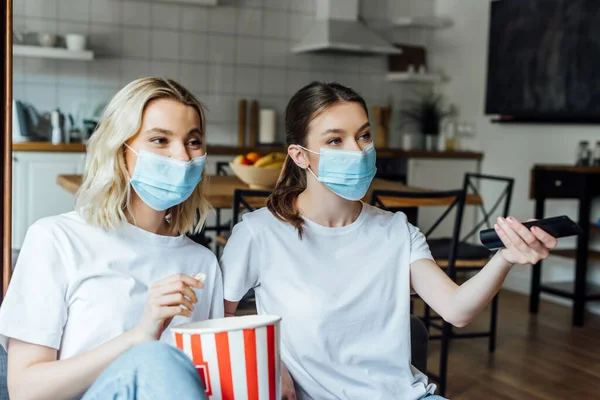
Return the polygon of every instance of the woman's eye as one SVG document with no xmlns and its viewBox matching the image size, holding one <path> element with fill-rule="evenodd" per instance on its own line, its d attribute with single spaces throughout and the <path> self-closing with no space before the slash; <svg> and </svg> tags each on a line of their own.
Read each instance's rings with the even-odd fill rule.
<svg viewBox="0 0 600 400">
<path fill-rule="evenodd" d="M 363 133 L 360 137 L 360 139 L 367 140 L 369 140 L 371 138 L 371 134 L 370 132 L 367 132 Z"/>
<path fill-rule="evenodd" d="M 199 139 L 193 139 L 188 142 L 188 145 L 193 147 L 197 147 L 202 145 L 202 141 Z"/>
<path fill-rule="evenodd" d="M 160 145 L 165 144 L 167 143 L 167 139 L 163 137 L 156 137 L 151 139 L 151 142 Z"/>
<path fill-rule="evenodd" d="M 332 139 L 331 139 L 326 143 L 329 145 L 337 145 L 341 143 L 341 140 L 336 138 Z"/>
</svg>

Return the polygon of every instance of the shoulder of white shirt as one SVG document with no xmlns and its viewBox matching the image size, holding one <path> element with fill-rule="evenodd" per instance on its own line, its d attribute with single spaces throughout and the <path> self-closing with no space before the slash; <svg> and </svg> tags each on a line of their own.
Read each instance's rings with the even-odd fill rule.
<svg viewBox="0 0 600 400">
<path fill-rule="evenodd" d="M 69 212 L 47 217 L 40 218 L 31 225 L 30 229 L 36 229 L 39 231 L 44 231 L 51 235 L 55 234 L 60 231 L 68 235 L 67 232 L 73 229 L 89 229 L 99 234 L 105 233 L 110 235 L 110 232 L 104 232 L 102 228 L 92 226 L 86 221 L 75 211 L 71 211 Z M 214 255 L 214 253 L 202 245 L 195 242 L 186 236 L 181 246 L 188 246 L 193 247 L 195 251 L 205 252 Z"/>
<path fill-rule="evenodd" d="M 264 207 L 254 211 L 244 214 L 239 225 L 244 228 L 250 231 L 252 234 L 257 235 L 261 232 L 268 229 L 273 224 L 280 225 L 286 223 L 276 218 L 268 208 Z M 368 219 L 380 219 L 385 222 L 392 224 L 398 223 L 403 224 L 407 224 L 407 218 L 405 214 L 401 212 L 391 212 L 371 205 L 363 202 L 364 211 Z"/>
</svg>

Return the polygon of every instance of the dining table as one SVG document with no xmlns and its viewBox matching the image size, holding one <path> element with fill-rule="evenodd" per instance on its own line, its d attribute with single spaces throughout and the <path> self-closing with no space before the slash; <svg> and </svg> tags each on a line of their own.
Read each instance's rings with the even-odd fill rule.
<svg viewBox="0 0 600 400">
<path fill-rule="evenodd" d="M 243 182 L 237 177 L 233 175 L 210 175 L 206 177 L 207 182 L 206 193 L 207 198 L 214 208 L 222 209 L 231 208 L 233 204 L 234 192 L 237 189 L 250 189 L 249 185 Z M 448 206 L 456 199 L 452 198 L 421 199 L 417 198 L 383 197 L 382 195 L 381 199 L 385 206 L 391 208 L 402 208 L 426 206 Z M 400 182 L 388 180 L 380 178 L 374 178 L 366 195 L 362 200 L 367 203 L 370 201 L 371 194 L 373 190 L 380 190 L 416 192 L 438 191 L 437 189 L 425 188 L 411 186 Z M 57 184 L 66 190 L 74 194 L 78 191 L 82 183 L 83 179 L 83 175 L 73 175 L 65 174 L 57 176 Z M 482 205 L 482 198 L 476 194 L 468 194 L 465 199 L 465 205 Z M 265 204 L 252 204 L 251 207 L 259 207 Z M 256 201 L 264 203 L 266 199 L 262 198 Z"/>
</svg>

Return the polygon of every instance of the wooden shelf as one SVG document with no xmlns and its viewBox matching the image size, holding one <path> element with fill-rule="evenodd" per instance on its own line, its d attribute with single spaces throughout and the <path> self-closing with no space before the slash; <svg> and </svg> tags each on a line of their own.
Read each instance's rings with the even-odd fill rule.
<svg viewBox="0 0 600 400">
<path fill-rule="evenodd" d="M 576 249 L 556 249 L 551 252 L 551 254 L 557 256 L 567 258 L 575 259 L 576 257 Z M 600 251 L 594 250 L 588 250 L 588 258 L 591 260 L 596 261 L 600 261 Z"/>
<path fill-rule="evenodd" d="M 416 150 L 407 151 L 400 149 L 389 149 L 377 149 L 377 156 L 380 158 L 405 158 L 462 159 L 470 159 L 479 160 L 483 159 L 483 153 L 467 151 L 442 151 L 432 152 Z M 26 142 L 24 143 L 15 143 L 11 146 L 13 151 L 64 152 L 82 152 L 86 151 L 86 145 L 79 143 L 54 145 L 47 142 Z M 236 156 L 240 154 L 245 154 L 254 151 L 262 155 L 265 155 L 272 152 L 288 152 L 284 146 L 271 146 L 243 147 L 219 145 L 207 145 L 207 152 L 208 156 L 215 155 L 225 155 Z"/>
<path fill-rule="evenodd" d="M 436 74 L 431 74 L 427 73 L 425 74 L 406 72 L 391 72 L 387 74 L 386 79 L 391 82 L 397 82 L 420 83 L 430 83 L 434 84 L 443 82 L 447 80 L 442 75 Z"/>
<path fill-rule="evenodd" d="M 434 16 L 423 16 L 419 17 L 403 17 L 396 19 L 393 23 L 394 27 L 407 28 L 413 28 L 438 29 L 442 29 L 450 27 L 453 25 L 453 21 L 450 18 Z"/>
<path fill-rule="evenodd" d="M 94 54 L 92 50 L 76 51 L 72 51 L 65 48 L 35 46 L 19 45 L 13 45 L 13 55 L 17 57 L 31 57 L 40 58 L 61 59 L 70 60 L 89 61 L 94 59 Z"/>
</svg>

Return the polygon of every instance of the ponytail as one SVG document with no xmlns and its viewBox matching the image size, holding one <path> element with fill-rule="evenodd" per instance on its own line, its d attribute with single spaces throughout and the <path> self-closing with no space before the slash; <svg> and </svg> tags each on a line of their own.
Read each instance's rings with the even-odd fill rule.
<svg viewBox="0 0 600 400">
<path fill-rule="evenodd" d="M 267 200 L 267 208 L 276 218 L 283 222 L 291 224 L 298 231 L 298 235 L 300 239 L 302 238 L 304 221 L 299 211 L 295 206 L 295 199 L 306 189 L 306 174 L 288 155 L 285 160 L 279 179 L 274 190 Z"/>
</svg>

